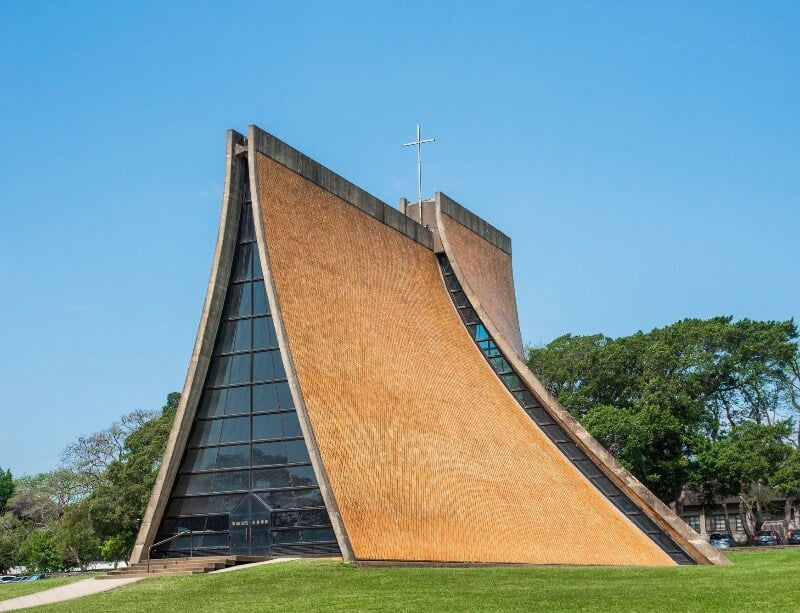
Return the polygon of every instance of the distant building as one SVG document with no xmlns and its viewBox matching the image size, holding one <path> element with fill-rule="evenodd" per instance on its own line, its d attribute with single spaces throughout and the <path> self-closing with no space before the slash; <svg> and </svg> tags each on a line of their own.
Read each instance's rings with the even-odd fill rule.
<svg viewBox="0 0 800 613">
<path fill-rule="evenodd" d="M 751 534 L 755 532 L 754 518 L 747 513 L 742 513 L 739 497 L 730 497 L 721 502 L 714 503 L 705 501 L 701 493 L 685 489 L 681 496 L 681 517 L 692 529 L 705 538 L 712 533 L 730 533 L 739 544 L 747 541 L 747 533 L 744 526 L 747 525 Z M 800 511 L 797 500 L 768 494 L 762 510 L 762 521 L 778 520 L 786 522 L 787 528 L 800 528 Z"/>
<path fill-rule="evenodd" d="M 431 200 L 392 208 L 255 126 L 246 137 L 230 131 L 222 214 L 209 287 L 185 386 L 160 472 L 131 559 L 143 560 L 152 544 L 189 529 L 193 532 L 157 546 L 154 556 L 215 555 L 336 555 L 359 562 L 468 562 L 562 564 L 657 565 L 727 562 L 609 455 L 544 389 L 524 365 L 511 268 L 511 241 L 502 233 L 440 192 Z M 529 228 L 530 241 L 548 229 Z"/>
</svg>

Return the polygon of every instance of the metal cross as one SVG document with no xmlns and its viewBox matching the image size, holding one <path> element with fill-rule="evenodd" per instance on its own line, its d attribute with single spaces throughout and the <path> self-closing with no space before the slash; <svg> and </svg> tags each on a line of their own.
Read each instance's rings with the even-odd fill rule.
<svg viewBox="0 0 800 613">
<path fill-rule="evenodd" d="M 416 146 L 417 148 L 418 185 L 418 195 L 419 217 L 420 224 L 422 222 L 422 174 L 421 151 L 421 145 L 425 143 L 434 142 L 436 138 L 430 138 L 423 140 L 421 138 L 421 129 L 419 124 L 417 124 L 417 137 L 415 141 L 403 144 L 403 147 Z"/>
</svg>

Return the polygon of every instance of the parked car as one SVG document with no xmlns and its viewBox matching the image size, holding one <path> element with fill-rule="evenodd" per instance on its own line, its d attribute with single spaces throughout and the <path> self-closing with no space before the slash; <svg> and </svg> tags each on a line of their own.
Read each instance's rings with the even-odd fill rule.
<svg viewBox="0 0 800 613">
<path fill-rule="evenodd" d="M 781 544 L 778 532 L 776 531 L 765 531 L 763 530 L 758 532 L 756 539 L 755 546 L 776 546 Z"/>
<path fill-rule="evenodd" d="M 789 544 L 793 544 L 795 545 L 800 544 L 800 530 L 794 529 L 789 531 L 787 542 Z"/>
<path fill-rule="evenodd" d="M 19 580 L 20 579 L 16 576 L 12 575 L 2 575 L 4 576 L 0 576 L 0 583 L 6 583 L 15 582 Z"/>
<path fill-rule="evenodd" d="M 712 533 L 709 537 L 709 541 L 712 546 L 717 549 L 724 549 L 732 547 L 735 545 L 735 542 L 731 535 L 727 533 Z"/>
<path fill-rule="evenodd" d="M 788 531 L 788 526 L 786 521 L 782 520 L 768 520 L 763 522 L 760 528 L 760 532 L 773 532 L 777 538 L 780 544 L 786 542 Z"/>
</svg>

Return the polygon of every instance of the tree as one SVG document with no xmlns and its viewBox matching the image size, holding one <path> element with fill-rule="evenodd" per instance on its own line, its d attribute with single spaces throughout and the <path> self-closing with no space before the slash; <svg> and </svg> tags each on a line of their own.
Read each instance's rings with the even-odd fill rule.
<svg viewBox="0 0 800 613">
<path fill-rule="evenodd" d="M 27 531 L 21 520 L 12 513 L 8 512 L 0 517 L 0 574 L 4 574 L 9 568 L 18 564 L 20 558 L 19 554 L 21 545 L 27 535 Z"/>
<path fill-rule="evenodd" d="M 43 473 L 33 476 L 25 476 L 15 481 L 15 492 L 8 502 L 8 509 L 21 519 L 31 521 L 37 526 L 42 527 L 60 519 L 69 505 L 79 500 L 83 493 L 83 487 L 79 477 L 67 469 L 59 469 L 48 473 Z"/>
<path fill-rule="evenodd" d="M 777 493 L 791 499 L 797 499 L 800 495 L 800 449 L 794 447 L 789 453 L 784 461 L 777 469 L 774 473 L 771 479 L 771 486 Z"/>
<path fill-rule="evenodd" d="M 157 413 L 150 411 L 138 410 L 127 414 L 107 428 L 87 436 L 81 437 L 75 442 L 68 445 L 62 453 L 61 459 L 64 466 L 81 478 L 86 494 L 94 487 L 104 484 L 109 466 L 114 462 L 121 461 L 125 452 L 124 441 L 133 432 L 155 417 Z"/>
<path fill-rule="evenodd" d="M 58 512 L 56 504 L 48 494 L 46 482 L 48 478 L 48 472 L 32 476 L 23 476 L 15 481 L 15 492 L 8 502 L 7 507 L 14 515 L 20 519 L 28 521 L 37 526 L 43 527 L 58 517 Z"/>
<path fill-rule="evenodd" d="M 687 448 L 684 425 L 668 411 L 656 406 L 647 406 L 635 411 L 602 405 L 589 410 L 583 421 L 588 431 L 655 494 L 663 500 L 670 501 L 677 500 L 684 484 L 689 481 L 691 466 L 686 454 Z"/>
<path fill-rule="evenodd" d="M 677 503 L 681 491 L 691 479 L 695 458 L 706 442 L 723 439 L 735 426 L 745 423 L 776 424 L 792 413 L 792 390 L 792 363 L 798 361 L 797 329 L 792 320 L 784 322 L 733 321 L 731 317 L 718 317 L 706 320 L 688 319 L 644 333 L 613 339 L 601 335 L 581 336 L 563 335 L 545 347 L 530 349 L 528 364 L 549 391 L 633 473 L 667 503 Z"/>
<path fill-rule="evenodd" d="M 789 397 L 792 406 L 797 413 L 800 413 L 800 352 L 798 352 L 791 361 L 788 368 L 787 377 L 789 381 Z M 800 418 L 797 418 L 797 433 L 796 444 L 800 447 Z"/>
<path fill-rule="evenodd" d="M 147 421 L 126 437 L 120 458 L 109 463 L 103 483 L 94 489 L 86 502 L 95 532 L 102 539 L 104 555 L 126 556 L 130 553 L 155 481 L 181 394 L 171 392 L 159 416 Z"/>
<path fill-rule="evenodd" d="M 78 565 L 84 570 L 88 563 L 97 559 L 100 553 L 100 541 L 94 531 L 89 517 L 87 504 L 79 503 L 71 506 L 67 509 L 62 518 L 56 525 L 55 530 L 56 548 L 60 558 L 71 565 Z"/>
<path fill-rule="evenodd" d="M 14 482 L 10 468 L 3 471 L 0 467 L 0 516 L 6 511 L 6 505 L 9 499 L 13 495 L 14 489 Z"/>
<path fill-rule="evenodd" d="M 56 537 L 52 528 L 46 527 L 32 530 L 20 545 L 19 552 L 19 562 L 27 568 L 29 572 L 55 572 L 65 570 L 70 565 L 59 555 Z"/>
<path fill-rule="evenodd" d="M 698 455 L 698 480 L 704 491 L 713 497 L 739 496 L 743 524 L 749 540 L 754 539 L 747 518 L 751 519 L 757 531 L 762 521 L 764 508 L 769 499 L 768 485 L 780 483 L 777 472 L 792 456 L 792 449 L 786 442 L 792 430 L 789 420 L 771 424 L 762 424 L 747 422 L 734 426 L 728 434 L 715 441 L 709 441 Z"/>
<path fill-rule="evenodd" d="M 130 552 L 130 545 L 125 535 L 117 535 L 109 536 L 102 544 L 100 548 L 100 556 L 104 561 L 113 562 L 116 566 L 119 561 L 127 557 Z"/>
</svg>

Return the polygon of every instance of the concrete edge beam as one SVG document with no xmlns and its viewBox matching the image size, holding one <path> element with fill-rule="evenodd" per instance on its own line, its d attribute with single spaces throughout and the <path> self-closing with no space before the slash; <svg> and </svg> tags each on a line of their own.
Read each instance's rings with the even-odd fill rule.
<svg viewBox="0 0 800 613">
<path fill-rule="evenodd" d="M 433 241 L 432 232 L 421 226 L 410 230 L 405 222 L 399 219 L 404 215 L 392 207 L 279 139 L 252 124 L 250 133 L 254 135 L 253 147 L 256 151 L 270 158 L 376 219 L 400 232 L 404 235 L 429 249 L 433 249 Z"/>
<path fill-rule="evenodd" d="M 510 237 L 461 205 L 442 192 L 437 192 L 441 203 L 441 210 L 450 217 L 501 250 L 510 255 L 512 252 Z"/>
</svg>

